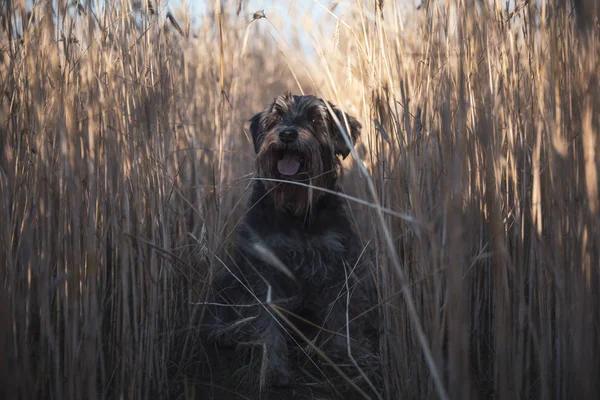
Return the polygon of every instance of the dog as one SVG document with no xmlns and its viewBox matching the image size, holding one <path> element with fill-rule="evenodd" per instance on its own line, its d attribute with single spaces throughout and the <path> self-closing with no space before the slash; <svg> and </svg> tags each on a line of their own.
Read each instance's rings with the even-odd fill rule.
<svg viewBox="0 0 600 400">
<path fill-rule="evenodd" d="M 340 191 L 339 176 L 340 158 L 346 158 L 359 138 L 362 126 L 358 121 L 332 104 L 314 96 L 285 93 L 275 98 L 271 104 L 250 119 L 250 131 L 256 156 L 256 172 L 247 211 L 235 234 L 235 245 L 231 254 L 231 262 L 215 285 L 218 302 L 231 305 L 210 312 L 206 323 L 212 338 L 225 345 L 253 343 L 262 347 L 261 388 L 268 383 L 278 386 L 290 386 L 291 376 L 287 332 L 296 331 L 283 316 L 298 315 L 312 322 L 323 342 L 346 352 L 347 299 L 348 279 L 357 263 L 362 248 L 348 213 L 345 200 L 335 194 Z"/>
</svg>

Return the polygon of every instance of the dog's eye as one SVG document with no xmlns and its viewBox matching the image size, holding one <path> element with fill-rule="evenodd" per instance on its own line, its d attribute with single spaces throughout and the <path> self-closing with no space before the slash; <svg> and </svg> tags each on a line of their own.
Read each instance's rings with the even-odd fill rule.
<svg viewBox="0 0 600 400">
<path fill-rule="evenodd" d="M 313 117 L 312 115 L 311 122 L 313 124 L 317 124 L 321 122 L 321 119 L 319 115 L 314 115 Z"/>
</svg>

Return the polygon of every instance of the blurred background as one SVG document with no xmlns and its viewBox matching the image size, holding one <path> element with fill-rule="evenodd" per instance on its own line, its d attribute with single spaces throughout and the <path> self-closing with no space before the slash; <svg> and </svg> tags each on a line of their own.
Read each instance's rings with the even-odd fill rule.
<svg viewBox="0 0 600 400">
<path fill-rule="evenodd" d="M 302 398 L 597 399 L 600 389 L 600 244 L 598 184 L 600 110 L 598 4 L 595 0 L 293 1 L 215 1 L 211 2 L 2 0 L 0 10 L 0 395 L 1 399 Z M 344 191 L 367 252 L 379 304 L 367 317 L 380 320 L 379 356 L 372 375 L 355 390 L 348 382 L 365 378 L 355 366 L 305 377 L 301 387 L 278 393 L 252 391 L 252 368 L 231 370 L 230 379 L 222 380 L 221 361 L 203 344 L 194 321 L 241 217 L 252 178 L 254 154 L 247 130 L 248 119 L 285 90 L 326 98 L 363 122 L 363 133 L 354 158 L 343 162 Z"/>
</svg>

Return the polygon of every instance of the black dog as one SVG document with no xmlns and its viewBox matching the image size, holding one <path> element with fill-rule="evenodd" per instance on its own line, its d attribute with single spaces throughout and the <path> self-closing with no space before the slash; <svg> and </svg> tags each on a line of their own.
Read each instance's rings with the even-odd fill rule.
<svg viewBox="0 0 600 400">
<path fill-rule="evenodd" d="M 208 318 L 211 334 L 222 342 L 253 342 L 262 346 L 262 385 L 268 379 L 277 386 L 288 385 L 290 378 L 286 330 L 294 332 L 280 316 L 301 315 L 321 327 L 319 337 L 346 351 L 347 277 L 351 275 L 362 247 L 348 217 L 344 200 L 329 191 L 338 191 L 338 156 L 345 157 L 351 152 L 347 144 L 356 142 L 360 134 L 361 124 L 332 105 L 314 96 L 293 96 L 288 93 L 278 97 L 264 111 L 252 117 L 250 129 L 256 153 L 256 177 L 247 213 L 236 232 L 236 242 L 231 264 L 216 284 L 219 290 L 217 301 L 229 303 L 232 307 L 221 307 Z M 350 135 L 345 137 L 339 126 Z"/>
</svg>

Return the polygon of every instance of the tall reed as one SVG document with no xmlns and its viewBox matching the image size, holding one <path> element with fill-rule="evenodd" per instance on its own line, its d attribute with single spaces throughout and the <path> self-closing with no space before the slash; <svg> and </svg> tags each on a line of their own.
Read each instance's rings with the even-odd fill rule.
<svg viewBox="0 0 600 400">
<path fill-rule="evenodd" d="M 345 192 L 372 205 L 349 201 L 365 244 L 370 246 L 380 306 L 365 318 L 380 318 L 381 397 L 388 398 L 596 398 L 600 392 L 600 219 L 598 197 L 600 104 L 598 28 L 592 11 L 582 23 L 563 0 L 508 2 L 498 0 L 425 2 L 417 8 L 403 2 L 348 2 L 326 6 L 316 1 L 279 5 L 257 13 L 238 2 L 222 1 L 194 22 L 188 10 L 158 2 L 111 0 L 104 2 L 3 2 L 0 17 L 0 391 L 1 398 L 191 398 L 216 392 L 208 379 L 189 366 L 214 362 L 201 356 L 202 345 L 192 322 L 212 276 L 242 215 L 253 168 L 253 150 L 245 131 L 247 119 L 283 90 L 316 94 L 333 101 L 362 121 L 364 129 L 354 163 L 344 164 Z M 224 388 L 233 399 L 240 388 Z"/>
</svg>

